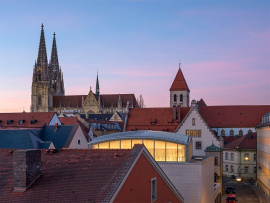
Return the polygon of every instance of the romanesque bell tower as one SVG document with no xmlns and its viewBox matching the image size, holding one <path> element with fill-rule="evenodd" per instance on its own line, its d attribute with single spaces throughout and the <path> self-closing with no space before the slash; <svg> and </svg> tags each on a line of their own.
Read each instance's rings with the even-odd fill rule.
<svg viewBox="0 0 270 203">
<path fill-rule="evenodd" d="M 59 65 L 57 51 L 55 33 L 54 34 L 50 63 L 48 64 L 45 39 L 44 32 L 44 27 L 42 23 L 38 55 L 38 57 L 34 65 L 32 83 L 31 102 L 31 106 L 30 108 L 31 112 L 46 112 L 53 111 L 53 96 L 61 96 L 65 95 L 64 87 L 63 74 Z"/>
</svg>

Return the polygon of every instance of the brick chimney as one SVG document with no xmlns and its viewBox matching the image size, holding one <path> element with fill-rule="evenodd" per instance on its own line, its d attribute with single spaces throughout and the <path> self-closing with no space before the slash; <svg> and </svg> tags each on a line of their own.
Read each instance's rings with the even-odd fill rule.
<svg viewBox="0 0 270 203">
<path fill-rule="evenodd" d="M 26 191 L 28 187 L 38 179 L 41 174 L 41 151 L 39 150 L 15 150 L 13 154 L 13 177 L 14 191 L 18 192 L 22 192 Z"/>
</svg>

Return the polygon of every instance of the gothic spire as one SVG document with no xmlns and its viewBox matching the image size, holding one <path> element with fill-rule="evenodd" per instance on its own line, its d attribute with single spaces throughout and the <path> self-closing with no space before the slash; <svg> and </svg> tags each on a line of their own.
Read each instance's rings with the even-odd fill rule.
<svg viewBox="0 0 270 203">
<path fill-rule="evenodd" d="M 48 64 L 47 55 L 46 49 L 45 38 L 44 33 L 43 24 L 42 22 L 40 39 L 39 48 L 38 54 L 37 65 L 40 66 L 46 66 Z"/>
<path fill-rule="evenodd" d="M 96 87 L 96 95 L 99 96 L 100 91 L 99 86 L 98 73 L 97 71 Z"/>
<path fill-rule="evenodd" d="M 59 66 L 58 57 L 57 50 L 56 41 L 55 34 L 56 36 L 55 31 L 53 35 L 54 35 L 53 41 L 51 54 L 50 65 L 50 70 L 53 77 L 52 79 L 56 79 L 54 78 L 57 77 L 57 72 L 59 72 Z"/>
</svg>

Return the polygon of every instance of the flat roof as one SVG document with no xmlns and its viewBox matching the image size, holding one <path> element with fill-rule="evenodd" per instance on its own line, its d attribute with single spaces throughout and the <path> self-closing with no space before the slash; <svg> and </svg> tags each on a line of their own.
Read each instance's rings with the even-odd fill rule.
<svg viewBox="0 0 270 203">
<path fill-rule="evenodd" d="M 89 144 L 94 144 L 107 141 L 125 139 L 146 139 L 161 140 L 165 141 L 174 142 L 181 144 L 189 144 L 190 142 L 190 137 L 188 136 L 176 133 L 164 132 L 160 131 L 144 130 L 139 130 L 137 131 L 130 131 L 117 133 L 106 135 L 101 136 L 92 140 Z"/>
</svg>

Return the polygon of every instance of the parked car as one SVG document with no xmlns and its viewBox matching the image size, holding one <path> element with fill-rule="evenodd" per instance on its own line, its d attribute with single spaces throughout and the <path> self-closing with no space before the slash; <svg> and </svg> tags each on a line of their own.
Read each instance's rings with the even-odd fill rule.
<svg viewBox="0 0 270 203">
<path fill-rule="evenodd" d="M 236 195 L 237 194 L 228 194 L 227 196 L 226 203 L 236 203 L 237 202 Z"/>
<path fill-rule="evenodd" d="M 230 186 L 229 185 L 226 189 L 226 194 L 230 194 L 231 193 L 235 194 L 235 191 L 234 187 Z"/>
</svg>

